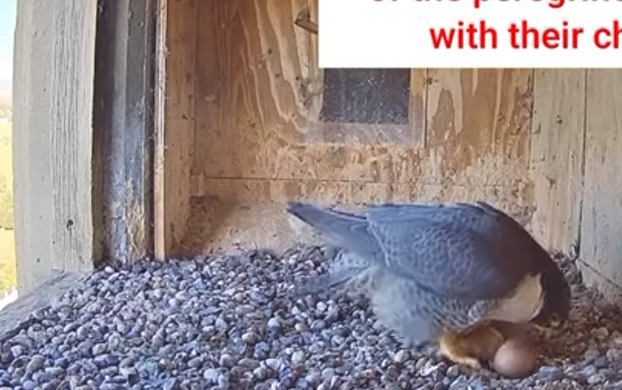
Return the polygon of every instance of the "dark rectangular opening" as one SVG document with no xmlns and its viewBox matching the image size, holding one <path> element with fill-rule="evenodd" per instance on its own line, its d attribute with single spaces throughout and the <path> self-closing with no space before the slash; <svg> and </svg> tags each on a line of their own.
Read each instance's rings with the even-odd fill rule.
<svg viewBox="0 0 622 390">
<path fill-rule="evenodd" d="M 409 115 L 411 69 L 324 69 L 324 78 L 323 102 L 320 114 L 320 120 L 324 122 L 358 123 L 375 124 L 387 124 L 404 125 L 408 123 Z"/>
</svg>

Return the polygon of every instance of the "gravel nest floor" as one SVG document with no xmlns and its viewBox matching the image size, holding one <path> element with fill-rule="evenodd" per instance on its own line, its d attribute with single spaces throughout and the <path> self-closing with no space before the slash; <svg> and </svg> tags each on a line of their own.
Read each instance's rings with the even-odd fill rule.
<svg viewBox="0 0 622 390">
<path fill-rule="evenodd" d="M 556 255 L 572 285 L 574 300 L 570 330 L 550 347 L 550 358 L 545 358 L 538 372 L 525 379 L 506 379 L 488 371 L 472 373 L 450 364 L 437 356 L 436 349 L 407 350 L 377 323 L 365 300 L 338 295 L 291 299 L 292 285 L 323 269 L 324 252 L 318 247 L 296 245 L 280 256 L 261 250 L 238 250 L 185 260 L 175 260 L 165 264 L 146 261 L 128 268 L 106 268 L 93 274 L 85 284 L 64 295 L 51 306 L 33 313 L 29 326 L 0 346 L 0 389 L 103 389 L 241 389 L 453 389 L 622 389 L 622 317 L 618 311 L 607 307 L 597 293 L 582 286 L 580 275 L 571 259 Z"/>
</svg>

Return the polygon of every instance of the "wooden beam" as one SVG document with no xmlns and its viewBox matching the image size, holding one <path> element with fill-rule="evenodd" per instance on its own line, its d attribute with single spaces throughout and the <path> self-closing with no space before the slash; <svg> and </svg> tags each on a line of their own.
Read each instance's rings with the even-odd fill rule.
<svg viewBox="0 0 622 390">
<path fill-rule="evenodd" d="M 181 253 L 180 241 L 184 238 L 187 224 L 190 214 L 191 168 L 194 157 L 195 129 L 195 82 L 196 76 L 197 0 L 179 0 L 175 1 L 159 0 L 158 13 L 156 54 L 157 58 L 156 73 L 155 127 L 156 131 L 155 157 L 155 193 L 154 197 L 155 257 L 161 259 Z"/>
<path fill-rule="evenodd" d="M 620 302 L 622 296 L 622 223 L 619 218 L 622 213 L 621 173 L 622 169 L 622 114 L 619 108 L 622 103 L 622 98 L 619 92 L 622 88 L 622 70 L 587 69 L 587 76 L 585 158 L 583 195 L 580 238 L 580 259 L 587 264 L 583 268 L 585 281 L 589 284 L 597 286 L 601 292 L 613 301 Z"/>
<path fill-rule="evenodd" d="M 22 331 L 26 331 L 29 327 L 38 321 L 32 314 L 41 309 L 51 305 L 62 295 L 86 280 L 88 274 L 81 272 L 59 272 L 53 271 L 51 275 L 44 281 L 38 285 L 36 289 L 31 289 L 26 293 L 20 295 L 18 299 L 8 305 L 0 311 L 0 344 L 5 343 L 9 339 L 14 337 Z"/>
<path fill-rule="evenodd" d="M 51 278 L 55 272 L 90 270 L 95 252 L 92 212 L 93 169 L 92 150 L 92 114 L 97 0 L 20 0 L 18 4 L 15 53 L 14 96 L 14 181 L 16 244 L 18 267 L 18 290 L 21 295 Z"/>
<path fill-rule="evenodd" d="M 152 203 L 153 191 L 152 161 L 153 147 L 153 79 L 155 39 L 156 0 L 118 0 L 112 1 L 100 0 L 97 34 L 94 125 L 95 149 L 96 160 L 103 162 L 98 166 L 97 179 L 96 204 L 102 204 L 102 209 L 97 214 L 97 223 L 104 226 L 98 239 L 102 247 L 103 256 L 118 262 L 129 263 L 153 253 L 153 207 Z"/>
<path fill-rule="evenodd" d="M 575 250 L 579 239 L 584 157 L 586 70 L 574 69 L 539 69 L 535 71 L 533 117 L 531 133 L 531 176 L 534 183 L 534 201 L 535 209 L 532 222 L 532 228 L 536 237 L 547 247 L 566 251 Z"/>
</svg>

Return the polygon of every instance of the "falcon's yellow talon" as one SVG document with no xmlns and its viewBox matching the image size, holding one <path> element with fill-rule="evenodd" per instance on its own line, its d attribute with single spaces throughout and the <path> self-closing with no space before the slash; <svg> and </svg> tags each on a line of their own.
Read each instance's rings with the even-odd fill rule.
<svg viewBox="0 0 622 390">
<path fill-rule="evenodd" d="M 458 334 L 452 333 L 448 333 L 439 338 L 439 349 L 442 356 L 451 361 L 457 364 L 465 366 L 478 371 L 482 366 L 480 361 L 475 357 L 469 356 L 468 352 L 462 347 L 460 337 Z"/>
<path fill-rule="evenodd" d="M 442 354 L 448 359 L 454 363 L 463 366 L 467 367 L 473 370 L 479 370 L 483 367 L 480 361 L 474 358 L 470 357 L 463 357 L 452 355 L 443 350 Z"/>
<path fill-rule="evenodd" d="M 455 363 L 476 370 L 482 369 L 482 361 L 489 361 L 493 359 L 496 351 L 504 341 L 504 336 L 499 330 L 487 323 L 480 323 L 469 329 L 459 332 L 448 332 L 442 335 L 439 339 L 439 348 L 441 355 Z"/>
</svg>

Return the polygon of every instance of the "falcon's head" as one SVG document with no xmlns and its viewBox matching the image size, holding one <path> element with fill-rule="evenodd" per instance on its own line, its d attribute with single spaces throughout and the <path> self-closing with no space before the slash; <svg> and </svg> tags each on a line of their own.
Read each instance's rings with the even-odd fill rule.
<svg viewBox="0 0 622 390">
<path fill-rule="evenodd" d="M 540 269 L 542 291 L 543 297 L 542 305 L 539 312 L 531 321 L 539 330 L 547 335 L 551 335 L 556 334 L 562 330 L 568 320 L 571 304 L 571 293 L 569 285 L 563 273 L 551 257 L 547 253 L 543 251 L 547 258 L 542 257 L 538 262 Z"/>
</svg>

